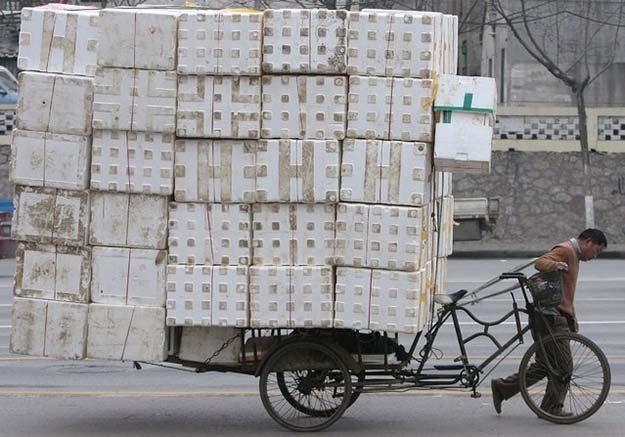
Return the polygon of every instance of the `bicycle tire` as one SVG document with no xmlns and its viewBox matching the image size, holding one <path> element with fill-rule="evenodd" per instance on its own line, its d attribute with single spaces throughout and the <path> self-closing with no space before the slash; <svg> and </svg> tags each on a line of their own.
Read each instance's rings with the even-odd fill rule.
<svg viewBox="0 0 625 437">
<path fill-rule="evenodd" d="M 609 364 L 605 355 L 597 345 L 589 339 L 581 335 L 573 333 L 559 333 L 542 337 L 529 347 L 522 359 L 519 368 L 519 388 L 522 396 L 529 408 L 541 418 L 557 424 L 572 424 L 589 418 L 602 406 L 608 395 L 611 377 Z M 552 398 L 545 397 L 548 385 L 561 384 L 563 395 L 554 408 L 542 404 L 552 402 Z M 555 371 L 549 370 L 546 359 Z M 567 347 L 570 352 L 570 359 L 568 358 Z"/>
</svg>

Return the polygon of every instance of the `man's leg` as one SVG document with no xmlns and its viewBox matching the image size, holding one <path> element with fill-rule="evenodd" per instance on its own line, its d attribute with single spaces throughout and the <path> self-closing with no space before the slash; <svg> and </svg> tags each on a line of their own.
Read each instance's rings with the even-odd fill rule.
<svg viewBox="0 0 625 437">
<path fill-rule="evenodd" d="M 541 404 L 541 409 L 552 414 L 560 414 L 568 391 L 568 380 L 564 380 L 554 375 L 549 377 L 544 398 Z M 545 345 L 545 351 L 551 366 L 558 373 L 565 376 L 571 373 L 572 367 L 572 358 L 568 341 L 558 341 L 556 342 L 547 342 Z M 554 321 L 552 328 L 554 334 L 570 331 L 565 317 L 557 316 Z M 543 364 L 546 372 L 546 363 Z"/>
</svg>

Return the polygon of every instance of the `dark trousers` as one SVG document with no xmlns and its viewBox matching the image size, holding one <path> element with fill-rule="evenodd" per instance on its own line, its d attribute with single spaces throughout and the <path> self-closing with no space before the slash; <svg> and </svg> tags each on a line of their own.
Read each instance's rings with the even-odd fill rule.
<svg viewBox="0 0 625 437">
<path fill-rule="evenodd" d="M 561 410 L 568 390 L 568 382 L 559 380 L 556 378 L 549 378 L 544 397 L 541 404 L 541 409 L 550 412 L 557 412 Z M 570 372 L 572 369 L 572 358 L 568 341 L 562 341 L 556 342 L 550 341 L 545 343 L 545 354 L 549 357 L 549 361 L 552 366 L 563 372 Z M 545 378 L 548 374 L 545 362 L 545 358 L 540 349 L 536 353 L 536 361 L 531 364 L 528 370 L 526 380 L 529 387 Z M 504 399 L 508 399 L 519 392 L 519 375 L 516 373 L 502 380 L 498 385 L 501 394 Z M 570 332 L 569 325 L 566 318 L 562 316 L 550 316 L 544 316 L 545 321 L 553 333 Z"/>
</svg>

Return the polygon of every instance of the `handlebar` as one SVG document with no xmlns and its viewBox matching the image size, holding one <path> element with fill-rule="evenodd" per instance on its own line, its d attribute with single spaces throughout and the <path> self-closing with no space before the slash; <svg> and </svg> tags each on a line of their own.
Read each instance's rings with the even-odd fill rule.
<svg viewBox="0 0 625 437">
<path fill-rule="evenodd" d="M 505 273 L 502 273 L 499 277 L 499 279 L 525 279 L 526 277 L 525 273 L 519 272 L 509 272 Z"/>
</svg>

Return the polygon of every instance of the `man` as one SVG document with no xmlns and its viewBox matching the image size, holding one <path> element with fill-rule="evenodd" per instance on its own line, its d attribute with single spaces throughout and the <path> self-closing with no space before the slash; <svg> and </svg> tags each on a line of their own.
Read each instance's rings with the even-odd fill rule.
<svg viewBox="0 0 625 437">
<path fill-rule="evenodd" d="M 577 237 L 556 245 L 551 250 L 536 261 L 535 267 L 538 271 L 546 272 L 559 270 L 563 272 L 563 294 L 561 304 L 555 308 L 547 308 L 542 310 L 546 322 L 553 333 L 578 331 L 578 325 L 575 311 L 574 300 L 580 261 L 588 261 L 597 257 L 607 246 L 607 239 L 602 231 L 595 229 L 586 229 Z M 563 411 L 563 404 L 568 387 L 560 382 L 550 380 L 547 385 L 546 392 L 540 408 L 552 414 L 565 416 L 571 414 Z M 497 413 L 501 414 L 501 405 L 503 401 L 513 396 L 519 392 L 519 377 L 516 373 L 506 378 L 492 379 L 491 384 L 494 407 Z M 545 377 L 545 372 L 539 364 L 533 363 L 528 372 L 528 384 L 536 383 Z M 566 363 L 570 362 L 570 351 L 568 357 L 564 357 Z M 554 351 L 545 350 L 548 355 Z M 564 349 L 568 351 L 568 345 Z"/>
</svg>

